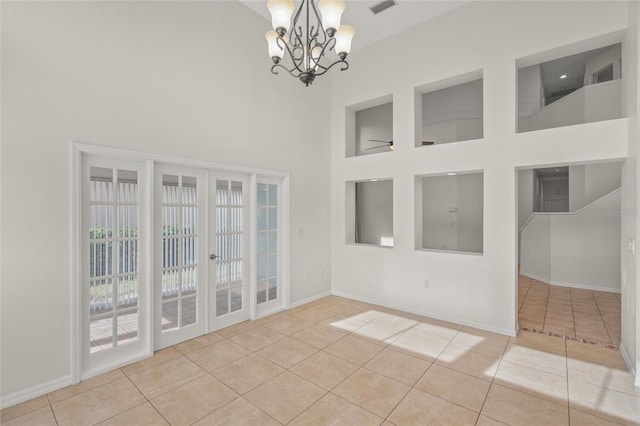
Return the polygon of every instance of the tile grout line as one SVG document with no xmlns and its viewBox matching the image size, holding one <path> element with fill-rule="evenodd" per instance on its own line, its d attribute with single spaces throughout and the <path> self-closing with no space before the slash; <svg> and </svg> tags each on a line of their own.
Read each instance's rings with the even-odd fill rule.
<svg viewBox="0 0 640 426">
<path fill-rule="evenodd" d="M 481 414 L 482 416 L 482 411 L 487 400 L 490 392 L 493 387 L 495 379 L 495 377 L 497 374 L 503 359 L 505 353 L 509 345 L 509 341 L 508 339 L 504 349 L 503 350 L 498 362 L 495 372 L 490 383 L 489 389 L 487 390 L 487 394 L 486 394 L 481 407 L 480 408 L 478 418 L 478 420 Z M 517 334 L 516 337 L 517 339 Z M 477 424 L 477 419 L 476 422 Z"/>
<path fill-rule="evenodd" d="M 599 305 L 596 297 L 594 296 L 592 291 L 592 295 L 594 298 L 594 300 L 596 307 L 598 310 L 599 315 L 608 337 L 609 337 L 609 343 L 613 343 L 613 341 L 611 338 L 611 333 L 609 332 L 609 328 L 608 328 L 603 316 L 602 317 L 602 312 Z"/>
<path fill-rule="evenodd" d="M 566 392 L 567 400 L 567 411 L 568 425 L 570 426 L 571 424 L 571 413 L 570 415 L 571 405 L 569 395 L 569 376 L 568 355 L 567 341 L 566 339 L 564 344 L 565 350 L 565 360 L 566 376 L 567 394 Z"/>
</svg>

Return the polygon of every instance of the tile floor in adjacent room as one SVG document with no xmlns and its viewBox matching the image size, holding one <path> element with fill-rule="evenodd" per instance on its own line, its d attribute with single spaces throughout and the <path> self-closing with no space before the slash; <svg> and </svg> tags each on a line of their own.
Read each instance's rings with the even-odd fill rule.
<svg viewBox="0 0 640 426">
<path fill-rule="evenodd" d="M 245 322 L 157 352 L 153 357 L 6 409 L 1 412 L 2 425 L 192 425 L 406 425 L 499 425 L 631 424 L 640 422 L 640 388 L 635 388 L 618 350 L 522 330 L 517 339 L 332 296 L 260 320 Z"/>
<path fill-rule="evenodd" d="M 521 328 L 568 337 L 618 348 L 620 344 L 621 334 L 621 305 L 620 294 L 614 293 L 565 287 L 554 286 L 520 275 L 518 285 L 519 309 L 519 324 Z"/>
</svg>

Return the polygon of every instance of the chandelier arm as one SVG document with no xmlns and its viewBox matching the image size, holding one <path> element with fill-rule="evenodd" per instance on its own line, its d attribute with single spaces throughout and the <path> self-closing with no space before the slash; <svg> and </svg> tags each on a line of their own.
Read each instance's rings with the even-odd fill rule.
<svg viewBox="0 0 640 426">
<path fill-rule="evenodd" d="M 344 64 L 344 65 L 341 69 L 341 71 L 347 70 L 349 67 L 349 65 L 347 61 L 343 60 L 338 60 L 336 61 L 324 69 L 324 71 L 315 74 L 316 76 L 320 76 L 324 74 L 329 70 L 336 65 L 340 63 Z"/>
<path fill-rule="evenodd" d="M 292 61 L 294 68 L 293 67 L 290 72 L 287 68 L 280 64 L 276 64 L 285 69 L 292 75 L 291 71 L 295 69 L 300 73 L 304 72 L 305 71 L 300 68 L 300 63 L 302 62 L 303 56 L 299 57 L 301 58 L 296 58 L 295 53 L 295 51 L 301 49 L 298 47 L 294 47 L 293 51 L 288 44 L 283 39 L 282 41 Z M 272 71 L 273 73 L 273 69 L 276 66 L 272 67 Z"/>
<path fill-rule="evenodd" d="M 314 1 L 309 0 L 311 4 L 314 15 L 318 23 L 318 26 L 314 35 L 315 39 L 321 32 L 323 36 L 323 40 L 321 44 L 324 45 L 326 41 L 327 36 L 325 30 L 323 26 L 321 17 L 317 9 Z"/>
<path fill-rule="evenodd" d="M 324 44 L 318 44 L 318 46 L 322 46 L 322 50 L 318 56 L 318 60 L 316 61 L 312 56 L 312 61 L 314 62 L 315 66 L 320 68 L 324 70 L 324 72 L 333 65 L 326 67 L 320 64 L 320 59 L 325 55 L 325 51 L 328 49 L 329 51 L 333 50 L 334 46 L 335 46 L 336 42 L 335 38 L 330 38 L 329 41 Z M 315 74 L 318 75 L 322 75 L 320 74 Z"/>
<path fill-rule="evenodd" d="M 302 2 L 295 15 L 292 22 L 291 28 L 292 28 L 294 33 L 300 37 L 302 36 L 302 31 L 301 26 L 298 26 L 297 23 L 303 8 L 304 4 L 304 3 L 309 0 L 302 0 Z M 298 27 L 300 32 L 299 34 L 297 33 L 296 28 L 297 27 Z"/>
<path fill-rule="evenodd" d="M 276 75 L 278 75 L 279 74 L 276 68 L 281 68 L 288 72 L 292 77 L 298 78 L 299 74 L 294 73 L 294 70 L 298 69 L 298 71 L 300 70 L 296 67 L 291 69 L 286 68 L 284 65 L 280 64 L 274 64 L 271 68 L 271 72 Z"/>
<path fill-rule="evenodd" d="M 300 72 L 302 72 L 297 64 L 301 62 L 303 58 L 303 53 L 301 48 L 294 46 L 292 50 L 289 45 L 284 39 L 283 37 L 278 37 L 276 40 L 278 47 L 284 50 L 286 49 L 293 63 Z M 298 51 L 301 53 L 301 56 L 297 57 L 295 52 Z"/>
</svg>

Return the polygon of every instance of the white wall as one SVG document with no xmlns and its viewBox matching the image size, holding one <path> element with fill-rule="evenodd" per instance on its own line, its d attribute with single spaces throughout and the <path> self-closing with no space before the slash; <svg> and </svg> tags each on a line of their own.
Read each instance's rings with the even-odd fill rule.
<svg viewBox="0 0 640 426">
<path fill-rule="evenodd" d="M 436 144 L 483 138 L 483 83 L 481 79 L 422 94 L 422 137 L 424 141 L 432 141 Z"/>
<path fill-rule="evenodd" d="M 541 76 L 540 63 L 532 66 L 518 69 L 518 89 L 517 93 L 518 105 L 518 117 L 528 117 L 541 109 L 544 105 L 542 80 Z"/>
<path fill-rule="evenodd" d="M 637 172 L 640 160 L 638 156 L 638 145 L 640 141 L 640 133 L 639 120 L 640 110 L 638 106 L 640 86 L 638 82 L 640 71 L 638 50 L 640 46 L 640 8 L 637 2 L 629 2 L 628 24 L 629 28 L 626 33 L 623 46 L 625 60 L 623 66 L 623 72 L 627 86 L 623 92 L 623 105 L 628 116 L 628 137 L 627 141 L 628 157 L 622 167 L 622 192 L 621 259 L 622 268 L 621 285 L 622 294 L 621 301 L 622 318 L 621 351 L 629 368 L 636 373 L 636 386 L 640 386 L 640 337 L 640 327 L 638 327 L 638 313 L 640 309 L 640 291 L 638 291 L 638 279 L 640 275 L 637 244 L 640 240 L 640 227 L 638 227 L 638 212 L 640 212 L 640 199 L 637 195 L 640 176 Z M 634 253 L 628 248 L 630 243 L 636 243 L 636 249 Z"/>
<path fill-rule="evenodd" d="M 377 106 L 358 111 L 355 114 L 356 149 L 357 155 L 363 155 L 384 152 L 388 152 L 389 148 L 384 143 L 372 142 L 370 140 L 392 141 L 393 137 L 393 103 L 387 103 Z M 380 148 L 368 150 L 368 148 Z"/>
<path fill-rule="evenodd" d="M 542 179 L 543 197 L 543 202 L 542 211 L 552 212 L 569 211 L 569 186 L 568 179 L 557 179 Z"/>
<path fill-rule="evenodd" d="M 621 99 L 622 83 L 620 79 L 592 85 L 585 86 L 544 107 L 544 108 L 530 116 L 518 118 L 518 131 L 522 132 L 559 127 L 598 121 L 614 119 L 622 117 L 622 108 Z"/>
<path fill-rule="evenodd" d="M 585 68 L 584 82 L 584 86 L 593 84 L 592 81 L 592 74 L 596 73 L 609 64 L 613 64 L 613 71 L 614 79 L 620 78 L 621 74 L 620 65 L 621 67 L 622 47 L 619 43 L 602 52 L 595 57 L 587 61 Z"/>
<path fill-rule="evenodd" d="M 3 400 L 38 385 L 70 380 L 70 365 L 70 142 L 77 141 L 173 156 L 286 171 L 291 173 L 291 302 L 295 302 L 329 291 L 329 134 L 323 117 L 329 117 L 330 77 L 319 78 L 310 89 L 285 74 L 272 75 L 263 35 L 270 23 L 236 1 L 222 2 L 2 2 L 2 226 L 0 390 Z"/>
<path fill-rule="evenodd" d="M 576 166 L 569 166 L 569 211 L 574 212 L 585 206 L 587 203 L 585 200 L 586 195 L 585 190 L 585 165 L 578 165 Z"/>
<path fill-rule="evenodd" d="M 569 166 L 569 191 L 570 211 L 574 212 L 600 198 L 621 186 L 621 177 L 623 162 L 614 162 L 612 163 L 595 163 L 583 165 Z"/>
<path fill-rule="evenodd" d="M 619 2 L 583 2 L 580 7 L 580 19 L 575 19 L 575 5 L 570 2 L 517 2 L 473 2 L 391 38 L 352 53 L 348 72 L 334 74 L 332 83 L 332 156 L 331 169 L 332 191 L 332 287 L 334 292 L 505 333 L 515 333 L 516 307 L 517 212 L 515 169 L 532 167 L 541 164 L 559 164 L 624 158 L 627 148 L 627 123 L 625 119 L 598 122 L 537 132 L 515 133 L 516 89 L 515 59 L 569 45 L 567 54 L 590 48 L 574 49 L 573 43 L 622 30 L 627 26 L 627 4 Z M 470 170 L 484 170 L 484 254 L 479 256 L 415 250 L 415 176 Z M 415 148 L 415 88 L 479 69 L 483 69 L 484 91 L 484 140 Z M 388 250 L 345 244 L 345 181 L 365 179 L 376 176 L 392 177 L 394 181 L 394 249 Z M 393 98 L 393 126 L 395 149 L 392 153 L 345 159 L 345 107 L 390 94 Z M 564 25 L 540 26 L 550 16 Z M 430 280 L 431 286 L 425 290 L 424 280 Z M 464 28 L 465 37 L 460 37 L 460 28 Z"/>
<path fill-rule="evenodd" d="M 393 181 L 389 180 L 379 180 L 381 181 L 356 182 L 356 190 L 357 198 L 356 200 L 358 236 L 356 243 L 378 245 L 393 246 Z"/>
<path fill-rule="evenodd" d="M 521 255 L 520 262 L 522 274 L 534 278 L 553 284 L 604 291 L 620 292 L 620 215 L 621 191 L 617 191 L 575 213 L 536 213 L 521 232 Z"/>
</svg>

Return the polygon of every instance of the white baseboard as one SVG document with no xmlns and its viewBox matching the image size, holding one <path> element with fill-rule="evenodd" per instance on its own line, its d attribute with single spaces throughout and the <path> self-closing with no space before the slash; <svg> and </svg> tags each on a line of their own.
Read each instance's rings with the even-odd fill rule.
<svg viewBox="0 0 640 426">
<path fill-rule="evenodd" d="M 0 397 L 0 410 L 17 404 L 46 394 L 70 385 L 72 384 L 72 378 L 70 375 L 59 378 L 25 389 Z"/>
<path fill-rule="evenodd" d="M 540 277 L 525 271 L 520 270 L 520 274 L 529 278 L 546 283 L 551 285 L 563 287 L 569 287 L 588 290 L 597 291 L 616 293 L 621 293 L 621 289 L 613 289 L 608 287 L 604 287 L 585 284 L 577 283 L 564 282 L 560 281 L 550 280 L 548 278 Z"/>
<path fill-rule="evenodd" d="M 640 377 L 636 373 L 635 364 L 631 359 L 628 354 L 622 342 L 619 347 L 620 352 L 627 367 L 630 372 L 634 375 L 635 381 L 634 383 L 636 387 L 640 387 Z"/>
<path fill-rule="evenodd" d="M 327 291 L 317 295 L 313 296 L 296 302 L 295 303 L 291 303 L 287 309 L 291 309 L 311 302 L 331 295 L 332 293 L 331 291 Z"/>
<path fill-rule="evenodd" d="M 414 314 L 449 322 L 480 329 L 491 332 L 507 335 L 512 337 L 517 335 L 518 328 L 509 329 L 490 326 L 483 324 L 462 320 L 458 318 L 431 313 L 426 311 L 422 311 L 398 305 L 390 304 L 386 302 L 375 299 L 354 295 L 352 294 L 334 290 L 331 294 L 338 296 L 363 302 L 373 304 Z"/>
</svg>

